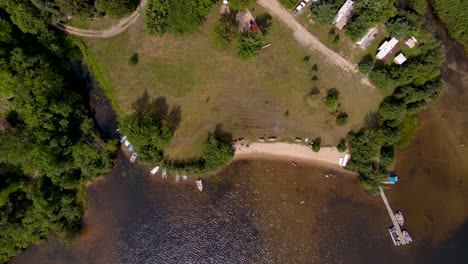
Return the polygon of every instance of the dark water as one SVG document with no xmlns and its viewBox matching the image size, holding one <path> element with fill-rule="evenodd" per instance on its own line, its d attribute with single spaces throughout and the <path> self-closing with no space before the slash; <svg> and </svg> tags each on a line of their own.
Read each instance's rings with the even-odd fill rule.
<svg viewBox="0 0 468 264">
<path fill-rule="evenodd" d="M 238 161 L 225 168 L 221 173 L 222 182 L 215 177 L 207 180 L 204 193 L 197 192 L 193 177 L 186 183 L 175 184 L 173 179 L 164 180 L 148 176 L 147 169 L 129 165 L 120 152 L 121 162 L 108 177 L 88 186 L 88 204 L 83 232 L 69 248 L 52 239 L 41 245 L 33 245 L 21 255 L 13 259 L 11 263 L 397 263 L 465 263 L 468 258 L 468 152 L 468 63 L 461 46 L 451 40 L 434 18 L 428 17 L 435 25 L 447 49 L 447 62 L 442 68 L 442 75 L 446 83 L 446 89 L 441 99 L 420 114 L 421 127 L 413 143 L 399 154 L 396 170 L 402 179 L 399 184 L 385 191 L 394 209 L 402 209 L 405 215 L 405 225 L 416 241 L 407 247 L 394 247 L 386 230 L 390 224 L 386 211 L 379 197 L 372 198 L 362 191 L 351 175 L 340 175 L 332 179 L 323 178 L 326 168 L 302 165 L 293 168 L 286 162 L 266 160 Z M 98 123 L 106 125 L 110 134 L 115 126 L 110 105 L 97 93 L 91 106 L 96 111 Z"/>
<path fill-rule="evenodd" d="M 213 179 L 206 181 L 206 191 L 199 193 L 192 178 L 186 183 L 175 184 L 173 179 L 163 180 L 156 176 L 150 177 L 142 169 L 134 167 L 123 160 L 106 179 L 92 184 L 88 188 L 89 203 L 86 213 L 86 227 L 82 234 L 70 248 L 65 248 L 55 241 L 50 241 L 44 245 L 32 246 L 22 255 L 13 259 L 12 263 L 362 263 L 362 254 L 372 256 L 375 250 L 381 251 L 394 250 L 386 232 L 388 220 L 380 200 L 366 195 L 355 182 L 352 175 L 339 175 L 331 180 L 323 177 L 324 167 L 290 167 L 289 162 L 267 161 L 238 161 L 227 167 L 221 174 L 224 180 L 220 183 Z"/>
</svg>

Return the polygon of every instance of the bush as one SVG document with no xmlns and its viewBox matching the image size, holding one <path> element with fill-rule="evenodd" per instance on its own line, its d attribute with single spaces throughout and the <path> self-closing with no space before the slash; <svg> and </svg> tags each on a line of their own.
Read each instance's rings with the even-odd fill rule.
<svg viewBox="0 0 468 264">
<path fill-rule="evenodd" d="M 338 145 L 337 146 L 338 151 L 341 152 L 345 152 L 346 150 L 346 139 L 341 139 Z"/>
<path fill-rule="evenodd" d="M 327 96 L 324 101 L 326 106 L 332 108 L 332 109 L 336 109 L 340 106 L 340 102 L 338 96 L 338 91 L 335 89 L 330 89 L 328 92 Z"/>
<path fill-rule="evenodd" d="M 238 27 L 238 23 L 236 19 L 237 11 L 232 11 L 230 12 L 226 12 L 222 14 L 214 30 L 213 41 L 217 44 L 221 46 L 226 46 L 230 44 L 239 34 Z"/>
<path fill-rule="evenodd" d="M 133 66 L 137 65 L 139 61 L 138 53 L 135 53 L 129 58 L 128 65 Z"/>
<path fill-rule="evenodd" d="M 413 115 L 409 115 L 407 116 L 400 122 L 399 127 L 400 134 L 396 146 L 399 150 L 409 145 L 414 137 L 419 127 L 419 122 L 416 115 L 414 113 Z"/>
<path fill-rule="evenodd" d="M 420 15 L 424 15 L 426 12 L 428 7 L 427 2 L 426 0 L 411 0 L 410 5 L 410 6 L 414 11 Z"/>
<path fill-rule="evenodd" d="M 332 43 L 335 44 L 339 43 L 340 39 L 340 35 L 338 33 L 333 40 Z"/>
<path fill-rule="evenodd" d="M 413 35 L 414 31 L 413 26 L 409 21 L 407 21 L 405 17 L 399 17 L 397 18 L 392 20 L 386 24 L 388 31 L 392 37 L 399 39 Z"/>
<path fill-rule="evenodd" d="M 318 78 L 315 74 L 314 76 L 312 76 L 311 80 L 311 84 L 314 88 L 315 87 L 318 85 Z"/>
<path fill-rule="evenodd" d="M 340 125 L 345 125 L 347 123 L 348 119 L 348 114 L 344 112 L 341 112 L 336 118 L 336 124 L 342 126 Z"/>
<path fill-rule="evenodd" d="M 263 38 L 260 32 L 254 32 L 246 31 L 242 33 L 237 42 L 237 52 L 239 56 L 243 59 L 249 59 L 259 54 L 261 48 L 263 44 Z"/>
<path fill-rule="evenodd" d="M 373 67 L 374 69 L 373 57 L 369 54 L 365 56 L 359 61 L 358 67 L 361 73 L 366 74 L 367 74 L 372 71 Z"/>
<path fill-rule="evenodd" d="M 330 24 L 334 21 L 336 14 L 339 10 L 340 6 L 334 3 L 327 3 L 326 2 L 316 5 L 314 5 L 311 11 L 312 18 L 317 22 L 321 24 Z"/>
<path fill-rule="evenodd" d="M 210 12 L 213 1 L 211 0 L 149 0 L 145 10 L 145 31 L 150 34 L 161 35 L 167 31 L 176 34 L 183 34 L 196 32 L 204 20 L 204 17 Z"/>
<path fill-rule="evenodd" d="M 259 15 L 255 18 L 255 20 L 257 25 L 260 30 L 265 37 L 269 32 L 269 28 L 271 27 L 272 23 L 272 16 L 268 13 L 264 13 Z"/>
<path fill-rule="evenodd" d="M 110 16 L 115 17 L 122 17 L 129 13 L 133 11 L 137 8 L 139 1 L 140 0 L 96 0 L 96 1 L 95 5 L 97 10 L 105 13 Z"/>
<path fill-rule="evenodd" d="M 312 150 L 312 151 L 317 152 L 319 152 L 321 147 L 321 138 L 317 138 L 313 141 Z"/>
</svg>

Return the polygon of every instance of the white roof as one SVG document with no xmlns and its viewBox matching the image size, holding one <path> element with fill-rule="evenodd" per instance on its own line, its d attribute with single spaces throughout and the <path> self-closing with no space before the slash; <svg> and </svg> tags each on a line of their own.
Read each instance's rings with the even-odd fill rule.
<svg viewBox="0 0 468 264">
<path fill-rule="evenodd" d="M 370 35 L 376 34 L 378 33 L 378 29 L 375 27 L 371 27 L 373 28 L 370 28 L 367 32 L 361 39 L 356 42 L 357 45 L 360 45 L 370 37 L 372 36 Z"/>
<path fill-rule="evenodd" d="M 394 62 L 400 65 L 404 63 L 407 59 L 404 55 L 405 54 L 401 53 L 399 55 L 394 58 Z"/>
<path fill-rule="evenodd" d="M 347 0 L 340 9 L 337 14 L 335 18 L 334 24 L 335 23 L 336 23 L 342 19 L 343 17 L 349 10 L 352 6 L 354 2 L 352 1 L 354 0 Z"/>
<path fill-rule="evenodd" d="M 379 53 L 378 51 L 377 56 L 376 54 L 377 59 L 382 59 L 387 56 L 390 51 L 395 47 L 398 42 L 399 41 L 395 38 L 393 38 L 389 41 L 385 41 L 378 49 Z"/>
</svg>

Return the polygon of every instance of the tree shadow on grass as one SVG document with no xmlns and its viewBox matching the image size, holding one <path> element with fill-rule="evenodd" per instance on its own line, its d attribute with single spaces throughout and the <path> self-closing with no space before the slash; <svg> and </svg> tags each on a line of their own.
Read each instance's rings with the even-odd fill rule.
<svg viewBox="0 0 468 264">
<path fill-rule="evenodd" d="M 133 108 L 138 118 L 149 117 L 155 117 L 167 125 L 172 132 L 175 132 L 179 125 L 181 121 L 181 107 L 178 105 L 169 106 L 165 97 L 158 97 L 152 100 L 146 88 L 142 95 L 132 104 L 132 108 Z M 170 107 L 172 109 L 169 111 Z"/>
<path fill-rule="evenodd" d="M 217 140 L 226 144 L 232 144 L 233 140 L 233 138 L 232 133 L 226 132 L 223 130 L 222 125 L 223 124 L 218 123 L 214 131 L 214 135 Z"/>
</svg>

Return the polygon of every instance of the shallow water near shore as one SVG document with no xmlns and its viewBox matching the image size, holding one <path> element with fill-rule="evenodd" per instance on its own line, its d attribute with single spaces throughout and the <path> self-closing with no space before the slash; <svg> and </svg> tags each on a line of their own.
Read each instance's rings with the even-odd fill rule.
<svg viewBox="0 0 468 264">
<path fill-rule="evenodd" d="M 55 241 L 51 240 L 45 244 L 31 247 L 22 255 L 13 259 L 11 263 L 326 263 L 360 263 L 361 254 L 371 255 L 375 250 L 383 251 L 388 248 L 394 250 L 386 230 L 388 223 L 385 210 L 379 198 L 368 196 L 355 182 L 355 176 L 338 173 L 335 178 L 325 178 L 324 174 L 328 169 L 300 164 L 296 167 L 291 166 L 288 161 L 254 160 L 250 161 L 242 160 L 234 162 L 221 172 L 222 179 L 215 177 L 205 181 L 205 192 L 199 193 L 191 178 L 188 183 L 175 183 L 173 177 L 166 180 L 160 179 L 160 175 L 151 176 L 144 170 L 129 164 L 124 159 L 108 177 L 88 186 L 88 205 L 85 218 L 86 227 L 70 248 L 65 248 Z"/>
</svg>

